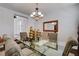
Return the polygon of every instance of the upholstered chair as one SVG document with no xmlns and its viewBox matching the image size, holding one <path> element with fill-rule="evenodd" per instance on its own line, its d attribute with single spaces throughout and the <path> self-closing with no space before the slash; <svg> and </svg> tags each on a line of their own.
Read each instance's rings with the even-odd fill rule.
<svg viewBox="0 0 79 59">
<path fill-rule="evenodd" d="M 15 55 L 16 56 L 21 55 L 21 49 L 14 40 L 8 37 L 6 37 L 5 40 L 5 55 L 7 56 L 11 56 Z"/>
<path fill-rule="evenodd" d="M 5 39 L 5 55 L 8 56 L 28 56 L 34 53 L 33 51 L 26 47 L 26 48 L 21 49 L 20 46 L 11 38 L 6 36 L 4 37 Z"/>
<path fill-rule="evenodd" d="M 41 32 L 41 38 L 44 40 L 48 40 L 48 32 Z"/>
<path fill-rule="evenodd" d="M 28 41 L 28 39 L 27 32 L 20 32 L 20 39 L 24 41 Z"/>
<path fill-rule="evenodd" d="M 57 40 L 57 33 L 48 33 L 48 37 L 50 42 L 55 42 L 56 44 Z"/>
<path fill-rule="evenodd" d="M 73 46 L 77 46 L 77 41 L 73 40 L 69 40 L 66 45 L 64 51 L 62 55 L 64 56 L 68 56 L 70 52 L 71 51 Z"/>
</svg>

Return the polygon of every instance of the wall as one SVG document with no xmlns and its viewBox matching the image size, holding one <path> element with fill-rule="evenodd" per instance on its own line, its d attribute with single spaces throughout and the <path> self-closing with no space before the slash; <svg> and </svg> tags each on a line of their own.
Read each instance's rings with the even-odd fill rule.
<svg viewBox="0 0 79 59">
<path fill-rule="evenodd" d="M 26 21 L 27 25 L 29 25 L 28 28 L 25 29 L 29 31 L 29 27 L 32 26 L 34 27 L 34 21 L 30 18 L 29 17 L 29 16 L 23 14 L 18 12 L 14 11 L 11 10 L 6 8 L 0 7 L 0 35 L 2 35 L 6 33 L 7 34 L 13 37 L 14 35 L 13 36 L 14 32 L 14 15 L 17 14 L 15 15 L 19 15 L 23 16 L 28 17 L 27 22 Z"/>
<path fill-rule="evenodd" d="M 37 26 L 39 27 L 40 26 L 39 30 L 40 29 L 41 32 L 43 28 L 43 23 L 44 21 L 48 21 L 56 19 L 58 20 L 58 46 L 59 44 L 58 49 L 62 51 L 60 52 L 63 52 L 66 42 L 70 39 L 67 38 L 71 37 L 75 38 L 76 41 L 77 35 L 77 20 L 79 20 L 78 17 L 79 16 L 78 13 L 78 9 L 77 8 L 79 7 L 75 6 L 68 6 L 68 7 L 60 9 L 60 10 L 53 11 L 44 18 L 43 20 L 39 21 L 40 23 L 38 24 L 41 24 Z"/>
</svg>

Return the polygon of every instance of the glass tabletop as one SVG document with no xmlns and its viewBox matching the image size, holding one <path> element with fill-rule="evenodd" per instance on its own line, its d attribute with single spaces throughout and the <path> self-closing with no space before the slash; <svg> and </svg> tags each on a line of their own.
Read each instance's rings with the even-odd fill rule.
<svg viewBox="0 0 79 59">
<path fill-rule="evenodd" d="M 35 52 L 34 52 L 39 54 L 43 56 L 45 56 L 49 54 L 52 55 L 54 53 L 52 52 L 55 49 L 53 48 L 54 47 L 54 44 L 52 42 L 49 42 L 48 40 L 40 40 L 40 41 L 34 41 L 32 42 L 32 46 L 31 46 L 31 42 L 27 41 L 18 40 L 22 43 L 28 48 Z M 52 44 L 53 44 L 53 45 Z M 53 46 L 53 47 L 52 47 Z"/>
</svg>

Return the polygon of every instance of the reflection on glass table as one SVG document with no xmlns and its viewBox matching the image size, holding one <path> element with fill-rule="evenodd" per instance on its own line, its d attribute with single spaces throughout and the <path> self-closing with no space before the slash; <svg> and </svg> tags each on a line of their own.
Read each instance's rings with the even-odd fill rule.
<svg viewBox="0 0 79 59">
<path fill-rule="evenodd" d="M 56 46 L 56 44 L 52 42 L 50 42 L 47 40 L 41 40 L 37 42 L 38 41 L 34 41 L 34 43 L 33 41 L 34 47 L 32 47 L 30 46 L 31 42 L 19 40 L 19 41 L 25 45 L 26 47 L 30 49 L 36 53 L 40 54 L 40 55 L 44 56 L 48 55 L 47 56 L 51 55 L 50 56 L 56 55 L 57 52 L 54 51 L 57 51 L 53 48 L 56 47 L 55 44 Z"/>
</svg>

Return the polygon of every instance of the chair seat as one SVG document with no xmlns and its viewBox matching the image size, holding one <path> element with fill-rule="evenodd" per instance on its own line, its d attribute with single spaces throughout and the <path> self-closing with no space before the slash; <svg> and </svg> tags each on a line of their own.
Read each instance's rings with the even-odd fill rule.
<svg viewBox="0 0 79 59">
<path fill-rule="evenodd" d="M 19 45 L 21 49 L 25 48 L 25 45 L 21 43 L 19 44 L 17 45 Z"/>
</svg>

